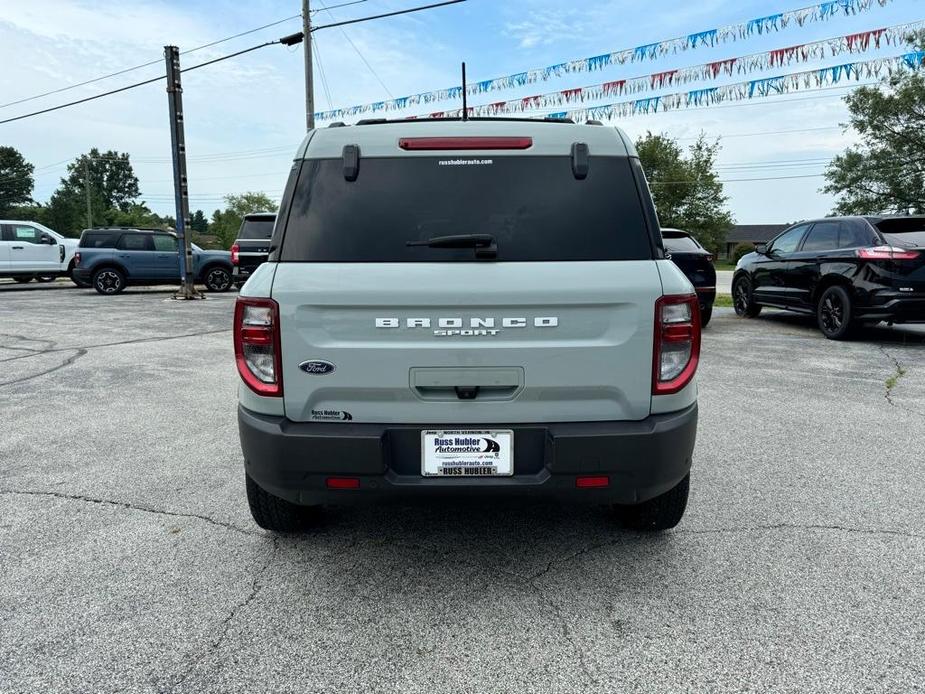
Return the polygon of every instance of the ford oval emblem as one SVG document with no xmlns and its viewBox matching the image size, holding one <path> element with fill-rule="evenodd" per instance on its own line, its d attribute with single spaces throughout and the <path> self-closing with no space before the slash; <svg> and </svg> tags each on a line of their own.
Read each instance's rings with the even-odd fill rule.
<svg viewBox="0 0 925 694">
<path fill-rule="evenodd" d="M 302 362 L 299 366 L 299 368 L 308 374 L 315 375 L 325 375 L 333 373 L 336 369 L 335 365 L 328 361 L 315 359 Z"/>
</svg>

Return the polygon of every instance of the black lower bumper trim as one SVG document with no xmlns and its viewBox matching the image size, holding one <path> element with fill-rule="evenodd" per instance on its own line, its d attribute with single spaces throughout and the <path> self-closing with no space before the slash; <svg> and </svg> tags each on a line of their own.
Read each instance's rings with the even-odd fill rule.
<svg viewBox="0 0 925 694">
<path fill-rule="evenodd" d="M 449 494 L 505 495 L 512 494 L 574 498 L 592 502 L 635 503 L 650 499 L 672 488 L 689 473 L 696 436 L 698 405 L 673 413 L 653 415 L 641 421 L 490 425 L 514 431 L 514 475 L 510 477 L 470 478 L 424 478 L 420 473 L 421 429 L 485 429 L 488 425 L 433 424 L 409 425 L 292 422 L 284 417 L 263 415 L 238 407 L 239 430 L 247 473 L 263 488 L 281 498 L 301 504 L 346 503 L 375 496 Z M 608 476 L 610 484 L 606 488 L 576 489 L 575 478 L 584 475 Z M 358 477 L 359 489 L 331 490 L 325 485 L 328 477 Z"/>
</svg>

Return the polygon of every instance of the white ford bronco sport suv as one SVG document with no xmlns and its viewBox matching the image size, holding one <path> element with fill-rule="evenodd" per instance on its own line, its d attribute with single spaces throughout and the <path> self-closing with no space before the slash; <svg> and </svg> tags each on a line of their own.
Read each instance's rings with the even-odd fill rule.
<svg viewBox="0 0 925 694">
<path fill-rule="evenodd" d="M 619 129 L 559 121 L 471 119 L 363 123 L 310 131 L 296 156 L 271 240 L 269 261 L 257 268 L 242 290 L 234 312 L 234 345 L 239 376 L 239 427 L 250 507 L 257 525 L 277 532 L 297 531 L 309 525 L 313 507 L 392 495 L 541 495 L 611 504 L 627 528 L 659 530 L 676 526 L 685 511 L 697 424 L 697 370 L 700 348 L 699 302 L 690 282 L 664 254 L 656 212 L 634 146 Z"/>
</svg>

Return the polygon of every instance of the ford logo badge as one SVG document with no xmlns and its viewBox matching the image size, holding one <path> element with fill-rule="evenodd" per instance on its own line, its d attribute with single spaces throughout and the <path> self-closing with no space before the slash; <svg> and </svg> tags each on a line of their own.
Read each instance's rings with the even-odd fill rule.
<svg viewBox="0 0 925 694">
<path fill-rule="evenodd" d="M 298 367 L 307 374 L 316 375 L 325 375 L 333 373 L 336 369 L 335 365 L 329 361 L 315 359 L 302 362 Z"/>
</svg>

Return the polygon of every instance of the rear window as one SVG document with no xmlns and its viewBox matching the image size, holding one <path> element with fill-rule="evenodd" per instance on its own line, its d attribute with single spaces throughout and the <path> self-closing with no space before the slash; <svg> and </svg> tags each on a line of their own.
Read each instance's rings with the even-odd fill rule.
<svg viewBox="0 0 925 694">
<path fill-rule="evenodd" d="M 425 241 L 436 237 L 471 234 L 492 234 L 498 246 L 497 261 L 591 261 L 652 259 L 652 250 L 641 203 L 629 159 L 622 157 L 592 157 L 589 175 L 582 181 L 573 176 L 570 157 L 503 156 L 483 159 L 467 156 L 361 158 L 358 178 L 353 183 L 345 180 L 342 160 L 305 160 L 291 203 L 280 255 L 280 261 L 321 262 L 424 262 L 475 261 L 474 250 L 406 246 L 409 241 Z"/>
<path fill-rule="evenodd" d="M 921 218 L 912 217 L 908 218 L 898 218 L 883 220 L 876 225 L 883 235 L 888 244 L 921 248 L 925 248 L 925 219 Z"/>
<path fill-rule="evenodd" d="M 98 248 L 110 248 L 115 247 L 117 241 L 121 234 L 121 231 L 112 232 L 104 231 L 98 232 L 84 232 L 81 237 L 79 243 L 79 247 Z"/>
<path fill-rule="evenodd" d="M 704 250 L 692 238 L 685 236 L 672 237 L 664 236 L 663 241 L 664 248 L 670 253 L 701 252 Z"/>
<path fill-rule="evenodd" d="M 245 219 L 239 233 L 238 238 L 243 239 L 258 239 L 262 240 L 271 238 L 273 231 L 274 223 L 274 219 Z"/>
</svg>

